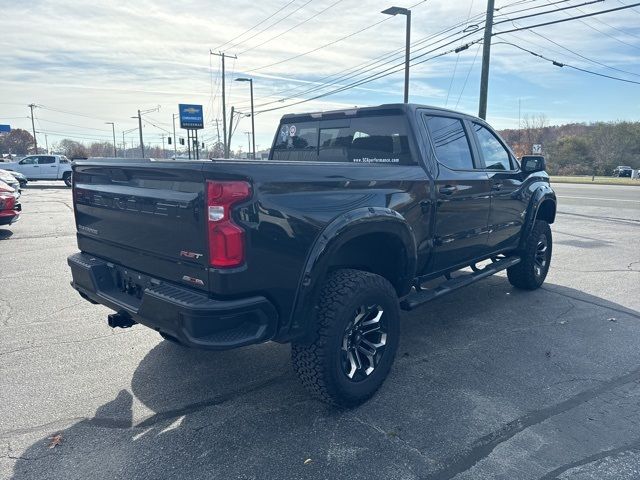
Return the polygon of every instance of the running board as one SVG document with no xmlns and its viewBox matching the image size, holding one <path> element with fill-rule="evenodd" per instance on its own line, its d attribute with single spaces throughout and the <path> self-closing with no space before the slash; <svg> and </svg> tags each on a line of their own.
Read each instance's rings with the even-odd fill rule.
<svg viewBox="0 0 640 480">
<path fill-rule="evenodd" d="M 459 276 L 446 281 L 432 289 L 425 289 L 417 290 L 410 294 L 402 300 L 400 305 L 403 310 L 412 310 L 428 302 L 452 292 L 458 289 L 469 285 L 519 263 L 521 259 L 515 256 L 498 260 L 475 272 Z"/>
</svg>

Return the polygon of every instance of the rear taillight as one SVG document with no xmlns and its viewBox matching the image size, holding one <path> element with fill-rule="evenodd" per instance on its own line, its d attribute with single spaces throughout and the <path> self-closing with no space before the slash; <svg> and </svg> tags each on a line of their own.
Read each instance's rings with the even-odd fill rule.
<svg viewBox="0 0 640 480">
<path fill-rule="evenodd" d="M 8 193 L 0 193 L 0 210 L 13 210 L 15 207 L 16 201 L 16 197 L 14 194 Z"/>
<path fill-rule="evenodd" d="M 236 267 L 244 263 L 245 249 L 244 230 L 232 221 L 231 212 L 232 206 L 251 197 L 251 188 L 248 182 L 240 181 L 207 181 L 207 214 L 208 224 L 209 258 L 210 265 L 217 268 L 227 268 Z"/>
</svg>

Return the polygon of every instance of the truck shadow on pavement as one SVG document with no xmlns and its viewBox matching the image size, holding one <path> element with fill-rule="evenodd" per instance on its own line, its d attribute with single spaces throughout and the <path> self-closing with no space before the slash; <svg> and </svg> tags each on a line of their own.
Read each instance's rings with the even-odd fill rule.
<svg viewBox="0 0 640 480">
<path fill-rule="evenodd" d="M 348 411 L 332 409 L 306 396 L 289 365 L 289 346 L 267 344 L 226 352 L 191 351 L 165 341 L 152 348 L 132 375 L 131 390 L 114 391 L 114 398 L 97 409 L 94 415 L 15 451 L 14 480 L 32 479 L 143 478 L 279 478 L 543 478 L 555 478 L 570 470 L 589 469 L 595 479 L 622 478 L 610 462 L 638 463 L 640 408 L 627 398 L 640 396 L 640 314 L 632 309 L 569 288 L 550 284 L 535 292 L 514 291 L 500 275 L 403 316 L 402 339 L 394 369 L 379 394 L 360 408 Z M 50 436 L 61 434 L 61 445 L 50 448 Z M 609 470 L 597 471 L 607 461 Z"/>
</svg>

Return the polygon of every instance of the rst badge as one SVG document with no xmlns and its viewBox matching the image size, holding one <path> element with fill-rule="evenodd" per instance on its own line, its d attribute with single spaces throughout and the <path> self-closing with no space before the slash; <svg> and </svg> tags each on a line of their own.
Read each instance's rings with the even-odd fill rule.
<svg viewBox="0 0 640 480">
<path fill-rule="evenodd" d="M 194 259 L 198 259 L 204 256 L 202 255 L 204 254 L 192 252 L 183 250 L 183 251 L 180 252 L 180 256 L 184 258 Z"/>
</svg>

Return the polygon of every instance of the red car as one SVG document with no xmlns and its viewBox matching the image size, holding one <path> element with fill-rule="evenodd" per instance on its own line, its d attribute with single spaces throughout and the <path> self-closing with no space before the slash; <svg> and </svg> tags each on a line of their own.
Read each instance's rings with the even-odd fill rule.
<svg viewBox="0 0 640 480">
<path fill-rule="evenodd" d="M 0 225 L 10 225 L 19 219 L 21 208 L 21 206 L 18 200 L 19 195 L 17 191 L 1 181 L 0 183 Z"/>
</svg>

